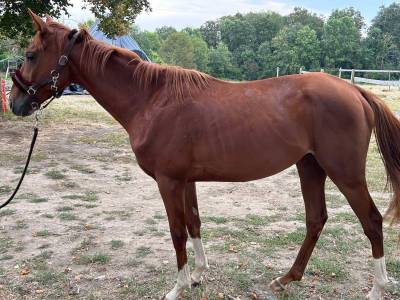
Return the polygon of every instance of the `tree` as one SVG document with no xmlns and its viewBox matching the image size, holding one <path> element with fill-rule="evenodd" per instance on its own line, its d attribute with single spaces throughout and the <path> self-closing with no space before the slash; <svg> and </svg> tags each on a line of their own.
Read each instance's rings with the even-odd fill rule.
<svg viewBox="0 0 400 300">
<path fill-rule="evenodd" d="M 256 44 L 257 40 L 257 35 L 255 27 L 242 15 L 238 13 L 234 16 L 230 16 L 221 18 L 220 22 L 221 34 L 221 38 L 224 43 L 228 46 L 229 50 L 233 52 L 241 46 L 248 46 L 252 47 Z"/>
<path fill-rule="evenodd" d="M 69 0 L 51 0 L 47 1 L 35 0 L 26 0 L 22 1 L 8 0 L 0 0 L 0 34 L 11 39 L 17 40 L 21 45 L 25 45 L 34 33 L 34 29 L 31 18 L 28 13 L 28 8 L 30 8 L 40 15 L 48 14 L 55 17 L 59 17 L 62 12 L 67 13 L 68 6 L 71 6 Z"/>
<path fill-rule="evenodd" d="M 331 18 L 335 18 L 350 17 L 361 34 L 361 30 L 366 26 L 365 21 L 360 11 L 357 10 L 352 7 L 351 7 L 343 9 L 339 10 L 339 9 L 333 11 L 331 15 Z"/>
<path fill-rule="evenodd" d="M 158 28 L 156 29 L 156 33 L 157 33 L 161 41 L 165 41 L 169 36 L 170 34 L 175 33 L 178 31 L 174 28 L 170 26 L 164 26 L 160 28 Z"/>
<path fill-rule="evenodd" d="M 200 27 L 200 33 L 202 37 L 207 44 L 209 48 L 214 47 L 216 47 L 221 41 L 221 35 L 220 26 L 219 22 L 215 21 L 208 21 Z"/>
<path fill-rule="evenodd" d="M 329 18 L 324 27 L 323 45 L 325 56 L 325 65 L 329 67 L 333 67 L 337 68 L 341 67 L 348 68 L 354 68 L 358 63 L 360 59 L 361 39 L 360 33 L 354 21 L 350 16 L 338 17 L 332 14 Z"/>
<path fill-rule="evenodd" d="M 111 0 L 84 0 L 84 2 L 89 8 L 99 22 L 98 28 L 105 33 L 108 37 L 112 38 L 121 35 L 128 34 L 128 33 L 138 14 L 139 14 L 144 10 L 151 11 L 149 0 L 117 0 L 119 1 Z"/>
<path fill-rule="evenodd" d="M 88 30 L 95 24 L 95 20 L 91 19 L 87 20 L 81 23 L 79 23 L 78 27 L 81 28 Z"/>
<path fill-rule="evenodd" d="M 254 80 L 258 78 L 259 69 L 259 65 L 257 61 L 257 56 L 253 49 L 251 47 L 242 45 L 237 49 L 236 49 L 234 57 L 235 57 L 236 62 L 240 69 L 243 79 L 248 80 Z"/>
<path fill-rule="evenodd" d="M 364 42 L 364 48 L 368 50 L 366 59 L 368 60 L 370 66 L 374 68 L 382 69 L 389 68 L 393 67 L 397 65 L 399 60 L 397 46 L 395 45 L 393 37 L 389 33 L 385 33 L 381 31 L 378 27 L 371 27 L 368 33 L 368 35 Z"/>
<path fill-rule="evenodd" d="M 68 7 L 71 6 L 72 0 L 23 0 L 19 1 L 11 0 L 0 0 L 0 33 L 7 37 L 18 40 L 22 45 L 27 43 L 28 39 L 33 35 L 34 31 L 31 19 L 28 14 L 28 8 L 32 9 L 35 13 L 41 16 L 47 14 L 53 17 L 58 17 L 63 13 L 68 14 Z M 99 21 L 99 28 L 110 37 L 128 33 L 130 26 L 134 21 L 137 15 L 144 10 L 150 10 L 150 5 L 148 0 L 84 0 L 84 3 Z"/>
<path fill-rule="evenodd" d="M 226 79 L 241 79 L 240 71 L 236 65 L 234 64 L 232 54 L 224 43 L 219 43 L 216 48 L 210 49 L 209 58 L 209 66 L 210 74 L 216 77 Z"/>
<path fill-rule="evenodd" d="M 175 32 L 170 34 L 169 34 L 168 38 L 163 42 L 159 53 L 161 57 L 167 64 L 176 65 L 187 68 L 196 68 L 194 48 L 192 42 L 190 38 L 187 34 L 180 32 Z"/>
<path fill-rule="evenodd" d="M 191 36 L 191 42 L 194 50 L 194 62 L 196 66 L 196 69 L 203 72 L 208 72 L 209 52 L 209 50 L 207 44 L 200 36 L 194 35 L 195 36 Z"/>
<path fill-rule="evenodd" d="M 299 7 L 295 7 L 293 12 L 289 14 L 286 18 L 286 24 L 290 26 L 299 25 L 308 26 L 316 32 L 317 36 L 319 39 L 321 38 L 323 33 L 324 21 L 323 17 L 319 16 L 316 14 L 311 12 L 306 9 Z"/>
<path fill-rule="evenodd" d="M 371 27 L 375 27 L 380 29 L 383 33 L 387 33 L 391 35 L 396 45 L 399 46 L 400 44 L 400 3 L 393 3 L 387 7 L 383 6 L 378 13 L 378 15 L 373 19 Z"/>
<path fill-rule="evenodd" d="M 253 27 L 256 34 L 256 41 L 253 50 L 256 52 L 260 44 L 266 41 L 271 41 L 274 37 L 284 25 L 284 17 L 277 13 L 273 12 L 260 12 L 258 13 L 249 13 L 244 16 L 245 20 L 249 22 L 250 26 Z"/>
<path fill-rule="evenodd" d="M 262 58 L 262 64 L 268 69 L 273 69 L 279 66 L 283 74 L 298 73 L 300 67 L 304 67 L 307 69 L 315 69 L 320 67 L 320 56 L 321 51 L 320 44 L 315 31 L 308 26 L 286 26 L 273 38 L 269 51 L 266 44 L 261 44 L 259 51 L 259 56 L 271 53 L 269 58 Z"/>
<path fill-rule="evenodd" d="M 320 63 L 321 51 L 320 42 L 318 39 L 316 31 L 312 29 L 308 26 L 303 26 L 298 29 L 294 42 L 294 49 L 299 63 L 308 70 L 320 68 Z"/>
</svg>

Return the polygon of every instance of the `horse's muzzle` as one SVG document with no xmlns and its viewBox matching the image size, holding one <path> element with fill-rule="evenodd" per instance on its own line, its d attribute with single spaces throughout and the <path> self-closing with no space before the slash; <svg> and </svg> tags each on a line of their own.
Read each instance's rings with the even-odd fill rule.
<svg viewBox="0 0 400 300">
<path fill-rule="evenodd" d="M 9 105 L 11 110 L 15 115 L 20 116 L 28 116 L 32 114 L 37 108 L 37 106 L 31 104 L 35 103 L 36 105 L 36 102 L 32 102 L 32 98 L 28 95 L 24 95 L 22 96 L 21 96 L 17 99 L 10 97 L 9 101 Z"/>
</svg>

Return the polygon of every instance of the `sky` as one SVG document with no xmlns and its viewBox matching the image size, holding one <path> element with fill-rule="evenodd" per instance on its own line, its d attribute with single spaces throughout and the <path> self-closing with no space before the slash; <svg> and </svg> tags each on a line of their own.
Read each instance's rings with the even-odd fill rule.
<svg viewBox="0 0 400 300">
<path fill-rule="evenodd" d="M 198 27 L 208 20 L 215 20 L 222 16 L 234 14 L 238 12 L 242 13 L 272 10 L 285 15 L 291 12 L 295 6 L 300 6 L 306 8 L 324 16 L 328 16 L 333 9 L 340 8 L 344 8 L 352 6 L 361 11 L 368 24 L 377 13 L 380 6 L 385 5 L 387 6 L 394 2 L 400 2 L 392 0 L 356 0 L 352 1 L 338 0 L 331 1 L 319 0 L 235 0 L 150 0 L 152 12 L 144 12 L 138 16 L 136 23 L 141 29 L 153 31 L 155 29 L 164 26 L 172 26 L 178 29 L 189 27 Z M 81 9 L 83 0 L 71 0 L 74 6 L 69 9 L 71 16 L 62 18 L 61 21 L 73 27 L 77 24 L 93 17 L 89 11 Z"/>
</svg>

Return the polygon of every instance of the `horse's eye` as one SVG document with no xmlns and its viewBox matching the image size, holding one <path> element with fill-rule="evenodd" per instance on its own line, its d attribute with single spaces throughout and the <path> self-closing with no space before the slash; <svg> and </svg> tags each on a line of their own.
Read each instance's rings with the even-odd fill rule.
<svg viewBox="0 0 400 300">
<path fill-rule="evenodd" d="M 34 58 L 34 53 L 30 52 L 27 52 L 26 55 L 26 59 L 30 61 L 32 61 Z"/>
</svg>

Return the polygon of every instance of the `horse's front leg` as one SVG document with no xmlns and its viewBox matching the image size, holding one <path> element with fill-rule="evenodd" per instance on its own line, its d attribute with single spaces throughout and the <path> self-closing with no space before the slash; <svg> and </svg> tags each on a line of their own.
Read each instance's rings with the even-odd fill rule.
<svg viewBox="0 0 400 300">
<path fill-rule="evenodd" d="M 192 286 L 197 286 L 201 283 L 202 277 L 203 272 L 209 268 L 208 261 L 206 256 L 201 238 L 201 234 L 200 230 L 201 226 L 201 222 L 198 207 L 196 191 L 196 187 L 194 181 L 186 184 L 185 203 L 185 216 L 187 229 L 192 240 L 195 257 L 195 268 L 191 275 L 192 281 Z"/>
<path fill-rule="evenodd" d="M 163 298 L 169 300 L 174 300 L 178 299 L 184 289 L 190 287 L 191 283 L 190 272 L 187 263 L 186 243 L 188 238 L 185 220 L 185 189 L 186 183 L 183 181 L 176 180 L 163 176 L 157 176 L 156 178 L 161 195 L 163 199 L 167 214 L 170 228 L 171 235 L 176 253 L 178 270 L 178 275 L 177 282 L 174 288 Z"/>
</svg>

